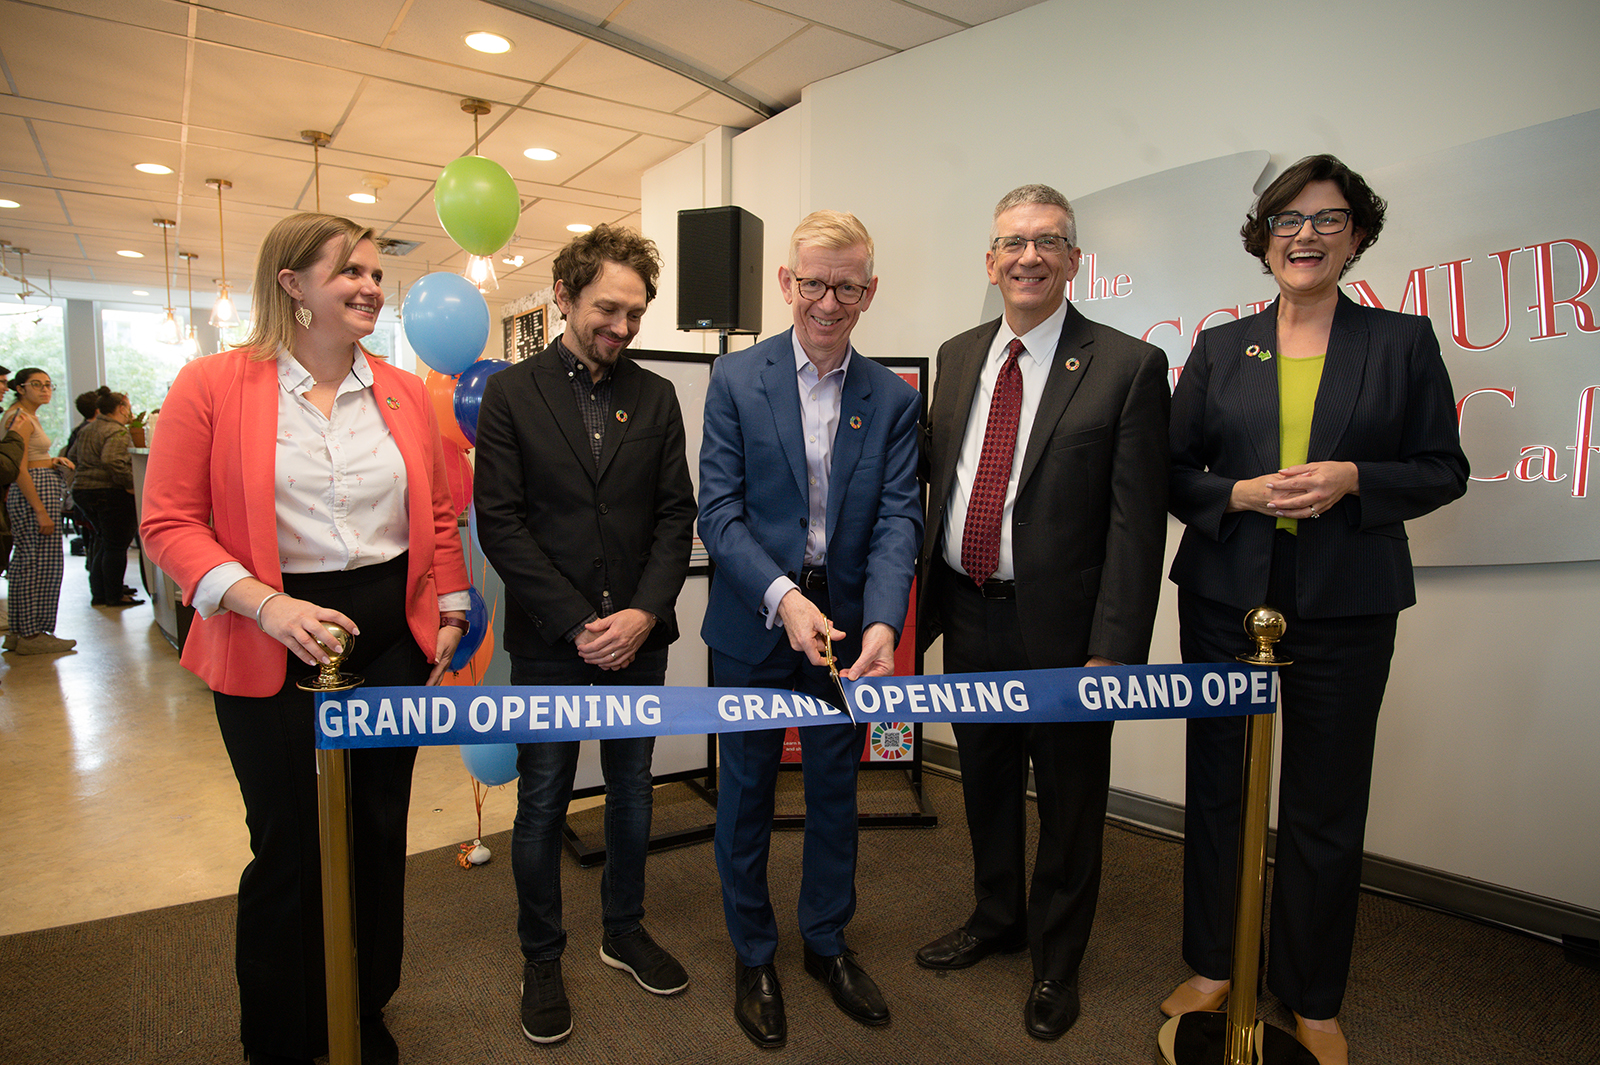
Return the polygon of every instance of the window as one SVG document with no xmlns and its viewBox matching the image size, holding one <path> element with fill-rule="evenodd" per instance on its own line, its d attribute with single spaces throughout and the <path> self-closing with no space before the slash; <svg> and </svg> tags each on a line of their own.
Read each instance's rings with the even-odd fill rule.
<svg viewBox="0 0 1600 1065">
<path fill-rule="evenodd" d="M 45 370 L 62 394 L 53 396 L 52 401 L 39 409 L 40 422 L 52 443 L 52 451 L 58 451 L 64 445 L 71 426 L 78 421 L 67 388 L 63 313 L 61 307 L 40 303 L 20 307 L 13 305 L 0 312 L 0 364 L 10 369 L 13 378 L 18 370 L 34 366 Z M 8 388 L 3 405 L 8 408 L 17 395 Z"/>
</svg>

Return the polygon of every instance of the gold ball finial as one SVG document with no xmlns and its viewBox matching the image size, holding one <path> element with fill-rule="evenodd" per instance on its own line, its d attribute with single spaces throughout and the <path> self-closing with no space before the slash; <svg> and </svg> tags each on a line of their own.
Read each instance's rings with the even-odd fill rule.
<svg viewBox="0 0 1600 1065">
<path fill-rule="evenodd" d="M 1286 634 L 1287 624 L 1281 612 L 1269 606 L 1263 605 L 1249 611 L 1244 620 L 1244 630 L 1255 644 L 1255 652 L 1236 656 L 1238 661 L 1255 665 L 1287 665 L 1293 662 L 1275 656 L 1273 646 Z"/>
</svg>

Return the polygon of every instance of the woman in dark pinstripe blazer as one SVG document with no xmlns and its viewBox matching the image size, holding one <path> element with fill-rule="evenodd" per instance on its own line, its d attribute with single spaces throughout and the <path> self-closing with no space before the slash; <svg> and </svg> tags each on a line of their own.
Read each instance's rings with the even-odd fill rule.
<svg viewBox="0 0 1600 1065">
<path fill-rule="evenodd" d="M 1297 1036 L 1326 1065 L 1348 1060 L 1338 1020 L 1352 949 L 1376 724 L 1392 657 L 1398 612 L 1416 601 L 1404 523 L 1458 498 L 1465 490 L 1469 463 L 1460 449 L 1452 388 L 1428 319 L 1359 306 L 1339 292 L 1339 278 L 1380 233 L 1386 207 L 1361 178 L 1333 157 L 1319 154 L 1286 169 L 1258 198 L 1240 231 L 1245 247 L 1275 277 L 1281 296 L 1263 312 L 1201 333 L 1175 389 L 1171 427 L 1171 510 L 1187 527 L 1169 576 L 1178 585 L 1182 654 L 1190 662 L 1229 660 L 1244 647 L 1243 613 L 1263 602 L 1284 612 L 1289 626 L 1280 650 L 1296 664 L 1283 671 L 1283 742 L 1268 986 L 1297 1016 Z M 1183 955 L 1196 974 L 1161 1005 L 1168 1015 L 1222 1007 L 1228 994 L 1243 740 L 1242 718 L 1194 720 L 1188 725 Z"/>
</svg>

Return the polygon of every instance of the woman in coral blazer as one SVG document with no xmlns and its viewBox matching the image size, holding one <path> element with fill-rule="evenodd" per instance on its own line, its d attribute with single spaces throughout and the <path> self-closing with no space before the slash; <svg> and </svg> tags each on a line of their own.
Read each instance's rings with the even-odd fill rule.
<svg viewBox="0 0 1600 1065">
<path fill-rule="evenodd" d="M 464 631 L 469 586 L 436 423 L 421 380 L 368 354 L 358 341 L 371 333 L 383 303 L 379 258 L 369 230 L 334 216 L 300 213 L 277 224 L 263 243 L 254 286 L 255 326 L 245 346 L 185 365 L 164 402 L 146 477 L 141 533 L 146 551 L 179 584 L 196 612 L 181 661 L 212 688 L 222 735 L 241 788 L 254 858 L 241 875 L 236 959 L 245 1054 L 256 1065 L 308 1061 L 327 1051 L 312 697 L 295 684 L 327 657 L 325 621 L 356 634 L 346 668 L 375 686 L 438 683 Z M 394 1056 L 380 1013 L 399 983 L 404 863 L 413 748 L 353 752 L 350 783 L 364 1059 Z"/>
</svg>

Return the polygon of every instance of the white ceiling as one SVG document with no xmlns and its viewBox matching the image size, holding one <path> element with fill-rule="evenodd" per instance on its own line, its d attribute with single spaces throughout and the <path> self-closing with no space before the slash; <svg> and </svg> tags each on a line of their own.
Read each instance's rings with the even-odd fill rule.
<svg viewBox="0 0 1600 1065">
<path fill-rule="evenodd" d="M 523 254 L 521 269 L 498 262 L 502 300 L 547 287 L 551 257 L 569 238 L 568 223 L 638 223 L 641 173 L 723 125 L 745 129 L 797 102 L 807 84 L 1032 5 L 1040 0 L 573 0 L 372 0 L 347 6 L 310 0 L 0 0 L 0 197 L 22 205 L 0 213 L 0 240 L 6 243 L 0 293 L 18 292 L 18 274 L 59 296 L 164 304 L 162 232 L 151 220 L 173 218 L 173 303 L 186 306 L 186 281 L 177 250 L 194 253 L 194 302 L 208 305 L 224 268 L 236 291 L 247 290 L 256 250 L 270 225 L 292 211 L 317 209 L 312 150 L 301 131 L 320 130 L 333 138 L 320 154 L 321 207 L 373 226 L 381 236 L 420 243 L 407 257 L 384 259 L 390 297 L 430 269 L 461 270 L 464 255 L 444 233 L 432 206 L 432 183 L 446 162 L 473 149 L 473 120 L 460 106 L 464 96 L 487 100 L 493 111 L 479 120 L 480 152 L 506 167 L 518 184 L 523 216 L 506 254 Z M 512 51 L 497 57 L 470 51 L 461 38 L 473 30 L 493 30 L 513 41 Z M 377 204 L 364 206 L 346 199 L 369 173 L 389 179 Z M 537 145 L 562 153 L 555 162 L 534 162 L 521 153 Z M 222 198 L 223 254 L 213 177 L 233 182 Z M 152 177 L 132 169 L 139 161 L 169 165 L 172 175 Z M 144 252 L 143 260 L 118 257 L 119 248 Z"/>
</svg>

